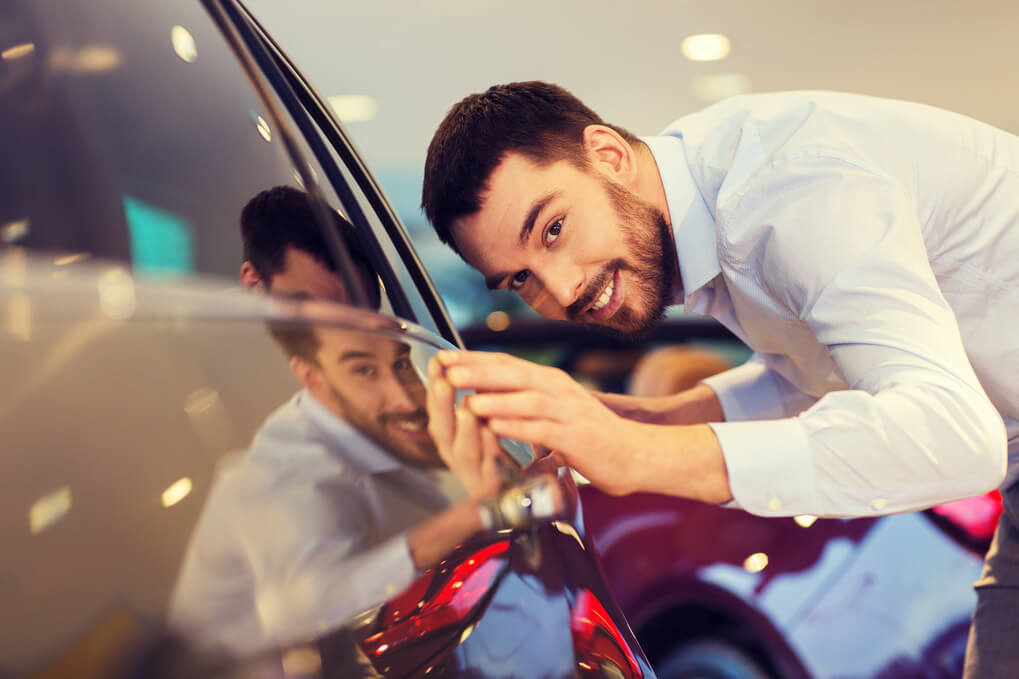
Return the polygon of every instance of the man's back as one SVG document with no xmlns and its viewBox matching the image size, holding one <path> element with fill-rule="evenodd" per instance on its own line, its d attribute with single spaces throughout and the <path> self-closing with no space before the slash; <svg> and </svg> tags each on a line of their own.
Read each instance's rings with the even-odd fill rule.
<svg viewBox="0 0 1019 679">
<path fill-rule="evenodd" d="M 1006 421 L 1010 440 L 1019 436 L 1019 347 L 1019 225 L 1019 138 L 977 121 L 919 104 L 826 92 L 797 92 L 736 97 L 676 121 L 665 132 L 682 134 L 691 173 L 717 223 L 721 269 L 753 273 L 787 308 L 789 321 L 806 321 L 804 306 L 830 282 L 823 277 L 845 275 L 851 259 L 863 257 L 865 248 L 893 250 L 884 256 L 926 258 L 941 293 L 956 318 L 967 355 L 983 388 Z M 801 365 L 782 372 L 806 391 L 820 396 L 823 380 L 834 372 Z M 915 230 L 919 250 L 912 252 L 897 230 Z M 817 333 L 811 330 L 798 339 L 797 353 L 805 353 L 802 343 Z M 825 229 L 845 231 L 827 236 L 816 234 Z M 755 348 L 761 349 L 762 337 L 752 337 Z M 794 260 L 802 266 L 779 267 Z M 803 263 L 821 261 L 816 268 Z M 813 383 L 802 378 L 811 372 Z"/>
</svg>

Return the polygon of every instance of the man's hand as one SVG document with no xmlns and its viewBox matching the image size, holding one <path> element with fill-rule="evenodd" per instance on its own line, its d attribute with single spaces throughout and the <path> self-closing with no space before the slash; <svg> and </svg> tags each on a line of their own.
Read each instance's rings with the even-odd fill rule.
<svg viewBox="0 0 1019 679">
<path fill-rule="evenodd" d="M 640 490 L 669 493 L 710 502 L 724 502 L 731 498 L 721 452 L 713 433 L 707 426 L 660 426 L 638 422 L 621 417 L 562 371 L 506 355 L 477 352 L 441 352 L 433 361 L 436 372 L 442 371 L 448 387 L 479 391 L 465 399 L 464 405 L 478 418 L 484 419 L 494 434 L 547 447 L 557 453 L 595 485 L 609 493 L 622 495 Z M 472 438 L 476 420 L 469 421 L 464 439 Z M 443 435 L 458 439 L 461 433 Z"/>
<path fill-rule="evenodd" d="M 429 418 L 428 429 L 441 457 L 449 469 L 464 486 L 472 499 L 480 499 L 490 497 L 498 493 L 503 481 L 499 463 L 502 450 L 494 433 L 487 427 L 483 426 L 476 416 L 466 408 L 455 408 L 455 390 L 444 377 L 441 365 L 433 358 L 428 367 L 427 407 Z"/>
</svg>

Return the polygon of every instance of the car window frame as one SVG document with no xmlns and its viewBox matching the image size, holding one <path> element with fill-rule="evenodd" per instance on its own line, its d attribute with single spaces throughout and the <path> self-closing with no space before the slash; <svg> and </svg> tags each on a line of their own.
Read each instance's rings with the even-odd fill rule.
<svg viewBox="0 0 1019 679">
<path fill-rule="evenodd" d="M 396 314 L 432 331 L 455 346 L 463 348 L 463 343 L 408 235 L 376 179 L 362 159 L 353 142 L 341 123 L 299 70 L 245 6 L 236 0 L 204 0 L 208 4 L 218 3 L 233 22 L 253 60 L 284 105 L 305 139 L 334 189 L 363 243 L 367 245 L 372 262 L 382 277 Z M 387 243 L 399 258 L 405 275 L 395 269 L 395 264 L 382 245 Z M 361 194 L 359 199 L 347 181 L 352 181 Z M 337 167 L 337 159 L 344 167 Z"/>
</svg>

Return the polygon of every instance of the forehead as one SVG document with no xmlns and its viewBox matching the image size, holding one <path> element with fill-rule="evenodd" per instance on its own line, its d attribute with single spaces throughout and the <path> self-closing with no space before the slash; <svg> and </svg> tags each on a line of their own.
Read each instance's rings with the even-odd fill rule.
<svg viewBox="0 0 1019 679">
<path fill-rule="evenodd" d="M 381 337 L 373 333 L 319 327 L 316 331 L 319 341 L 319 355 L 339 359 L 348 355 L 367 359 L 384 360 L 390 360 L 407 354 L 411 348 L 406 343 Z"/>
<path fill-rule="evenodd" d="M 522 247 L 519 240 L 521 230 L 529 214 L 538 202 L 550 196 L 560 196 L 581 186 L 585 174 L 564 159 L 542 166 L 517 153 L 509 153 L 493 171 L 481 196 L 481 207 L 477 212 L 455 221 L 453 225 L 453 235 L 458 247 L 470 263 L 483 272 L 494 264 L 488 261 Z"/>
<path fill-rule="evenodd" d="M 330 270 L 309 254 L 290 246 L 285 252 L 283 270 L 272 277 L 272 288 L 274 292 L 296 292 L 305 293 L 315 298 L 345 303 L 350 300 L 341 277 Z"/>
</svg>

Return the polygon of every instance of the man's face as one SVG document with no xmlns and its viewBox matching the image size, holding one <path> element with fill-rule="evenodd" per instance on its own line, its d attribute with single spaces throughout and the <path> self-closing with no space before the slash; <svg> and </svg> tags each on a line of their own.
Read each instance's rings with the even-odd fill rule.
<svg viewBox="0 0 1019 679">
<path fill-rule="evenodd" d="M 676 266 L 669 227 L 663 215 L 624 186 L 593 169 L 585 171 L 564 160 L 542 167 L 518 154 L 509 154 L 492 173 L 479 212 L 456 221 L 452 233 L 467 261 L 485 276 L 488 287 L 515 290 L 534 309 L 545 317 L 608 327 L 636 337 L 656 326 L 671 298 Z"/>
<path fill-rule="evenodd" d="M 326 407 L 397 456 L 411 464 L 426 466 L 438 466 L 442 464 L 435 446 L 427 431 L 428 417 L 425 409 L 426 397 L 425 387 L 410 360 L 410 347 L 405 343 L 384 339 L 372 334 L 321 328 L 316 330 L 319 341 L 316 369 L 321 379 L 313 393 Z"/>
</svg>

